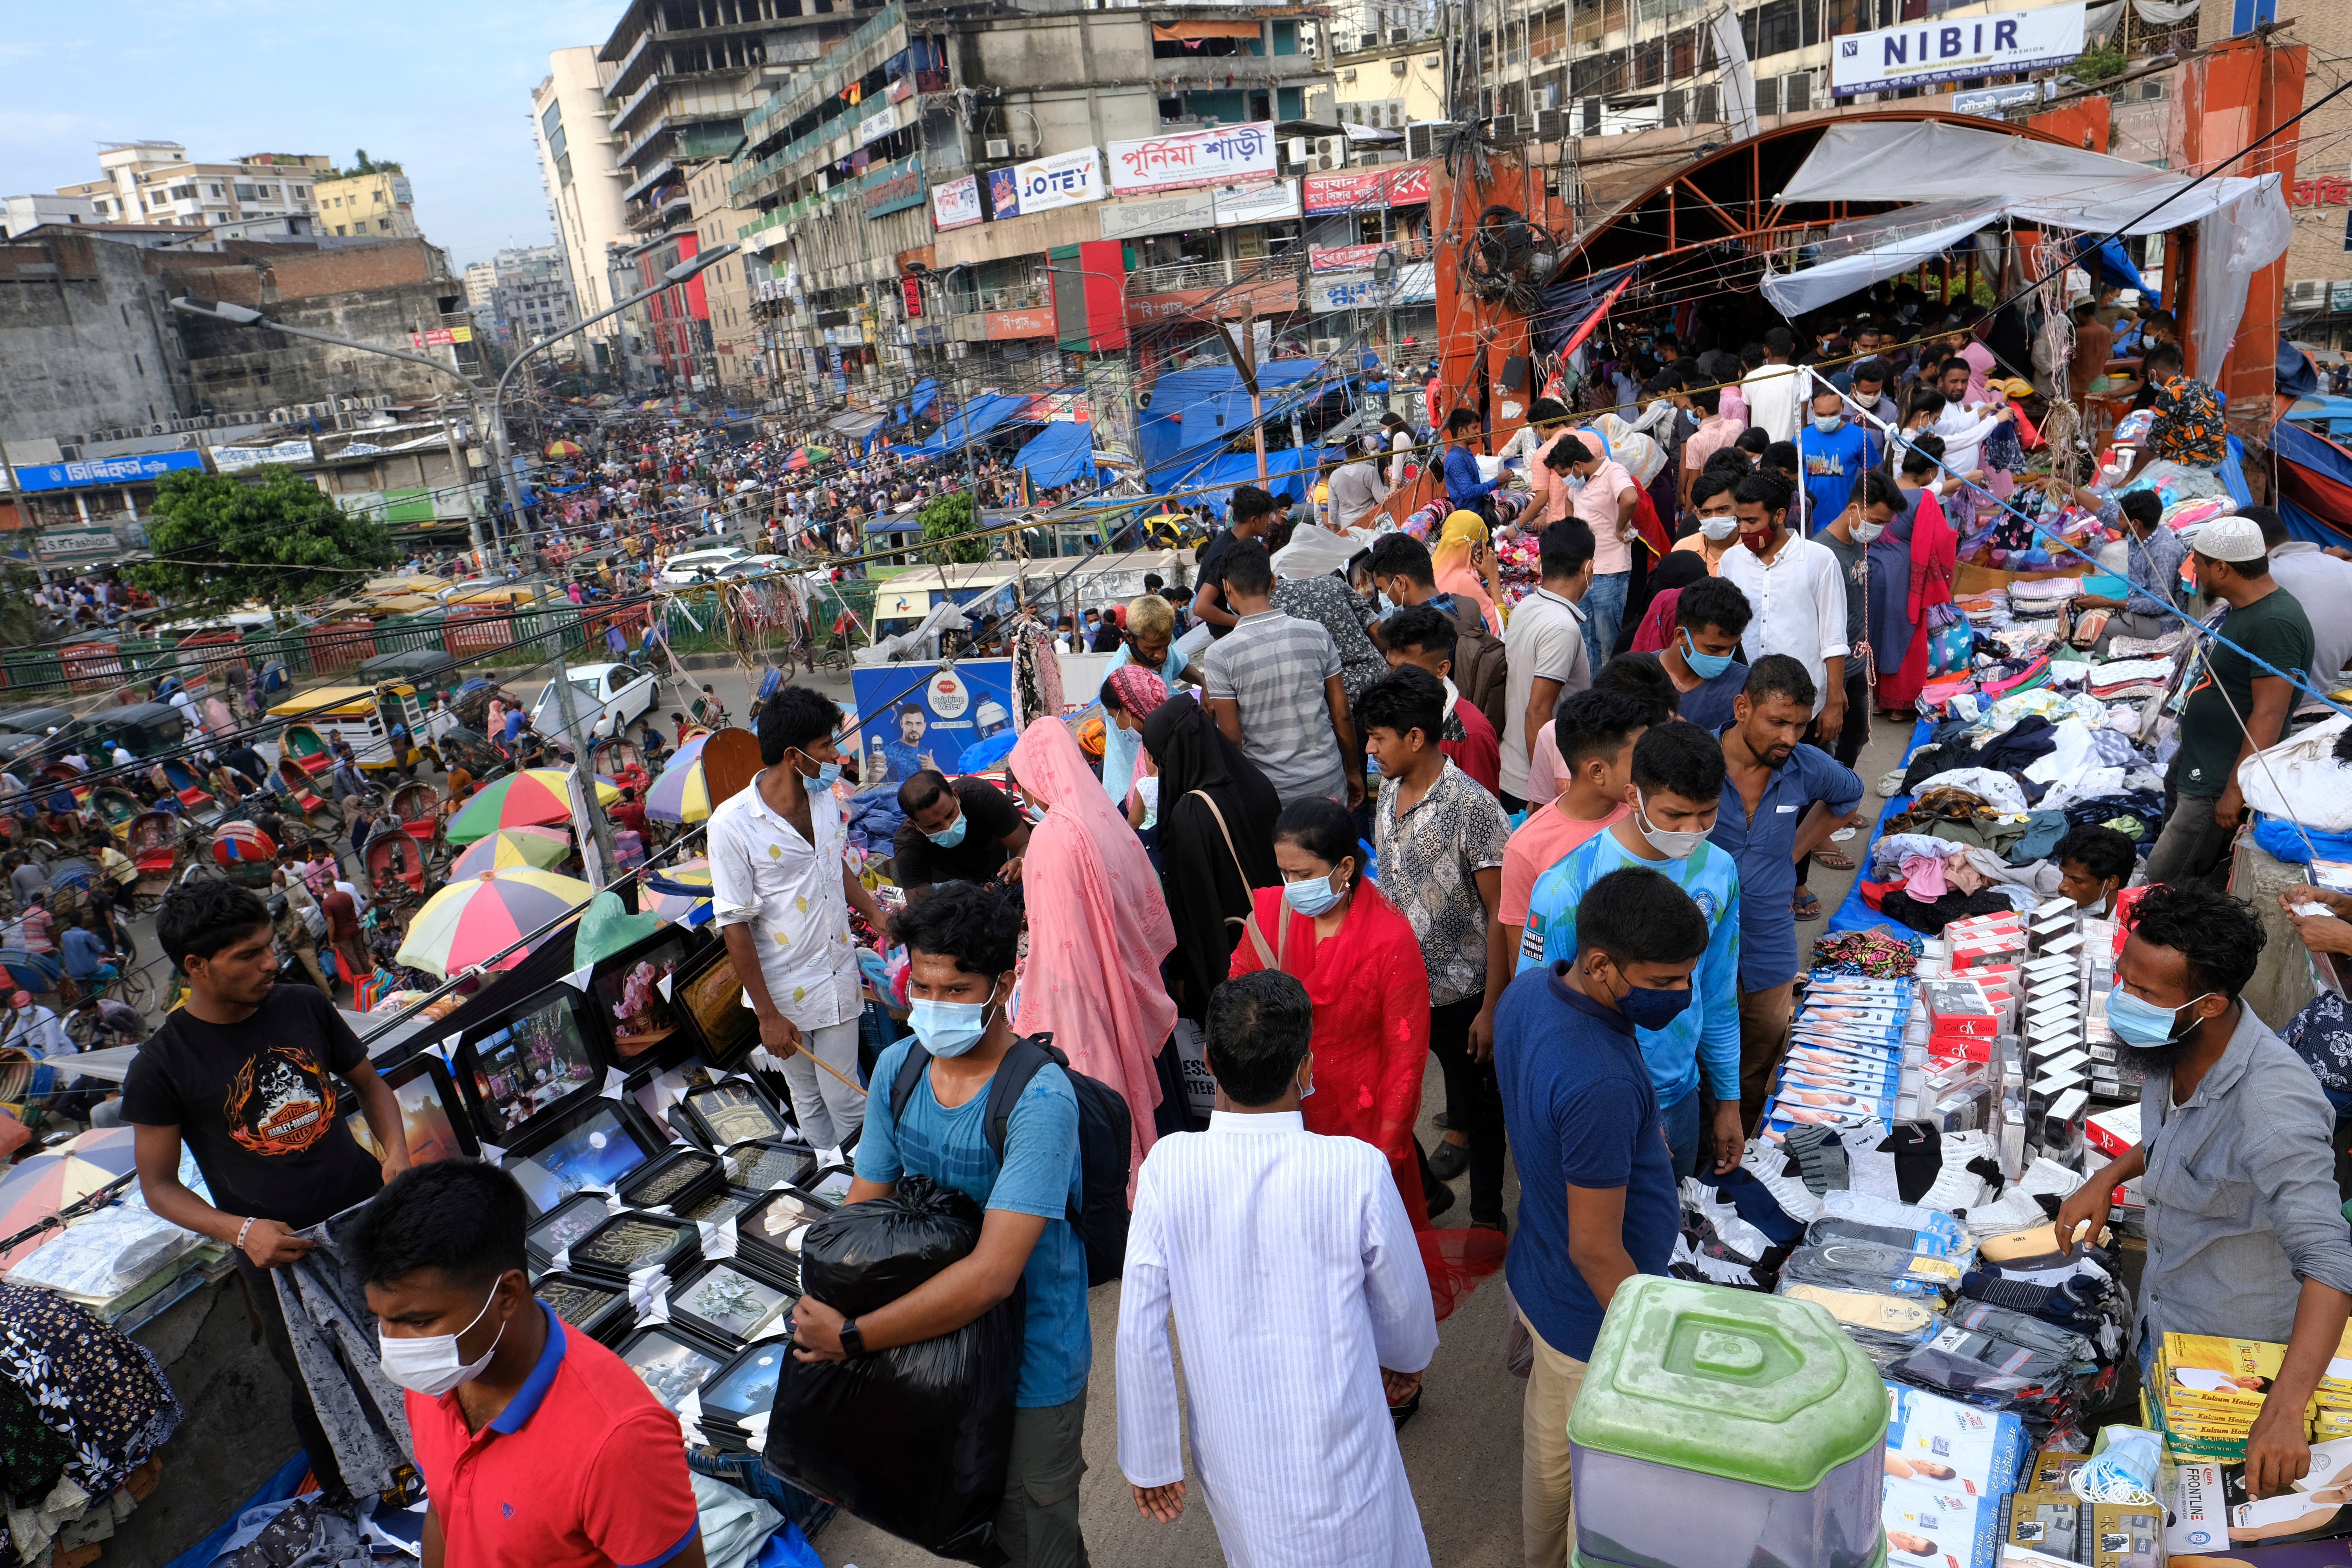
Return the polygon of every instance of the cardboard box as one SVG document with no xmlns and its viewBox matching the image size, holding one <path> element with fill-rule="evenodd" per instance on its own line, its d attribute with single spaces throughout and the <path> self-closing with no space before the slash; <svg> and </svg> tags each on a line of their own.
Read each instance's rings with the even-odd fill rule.
<svg viewBox="0 0 2352 1568">
<path fill-rule="evenodd" d="M 2024 1491 L 2071 1495 L 2074 1478 L 2080 1469 L 2091 1462 L 2092 1456 L 2053 1447 L 2037 1454 L 2022 1482 Z"/>
<path fill-rule="evenodd" d="M 2020 1493 L 2011 1498 L 2010 1521 L 2006 1540 L 2009 1544 L 2036 1548 L 2070 1563 L 2080 1563 L 2082 1528 L 2087 1506 L 2067 1493 Z"/>
<path fill-rule="evenodd" d="M 1960 1568 L 1996 1568 L 2003 1544 L 1999 1536 L 1999 1499 L 1974 1495 L 1943 1484 L 1889 1477 L 1885 1483 L 1881 1520 L 1889 1540 L 1888 1563 L 1956 1564 Z"/>
<path fill-rule="evenodd" d="M 2031 1453 L 2021 1420 L 2013 1414 L 1986 1410 L 1907 1386 L 1889 1384 L 1890 1415 L 1885 1445 L 1890 1451 L 1913 1461 L 1925 1460 L 1951 1468 L 1953 1484 L 1984 1496 L 1998 1496 L 2012 1491 Z"/>
<path fill-rule="evenodd" d="M 2123 1568 L 2125 1557 L 2135 1554 L 2154 1558 L 2164 1550 L 2166 1510 L 2159 1505 L 2097 1503 L 2089 1506 L 2090 1519 L 2084 1546 L 2084 1561 L 2093 1568 Z"/>
<path fill-rule="evenodd" d="M 2087 1142 L 2108 1159 L 2118 1158 L 2138 1144 L 2140 1138 L 2140 1106 L 2136 1102 L 2093 1115 L 2086 1122 L 2084 1136 Z"/>
</svg>

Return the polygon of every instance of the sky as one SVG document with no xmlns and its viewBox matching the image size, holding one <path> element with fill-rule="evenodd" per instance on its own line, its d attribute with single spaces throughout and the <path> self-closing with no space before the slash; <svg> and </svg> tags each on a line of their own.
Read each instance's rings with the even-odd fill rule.
<svg viewBox="0 0 2352 1568">
<path fill-rule="evenodd" d="M 41 193 L 97 177 L 100 145 L 115 141 L 177 141 L 198 162 L 225 162 L 257 153 L 321 153 L 347 165 L 356 149 L 404 165 L 424 237 L 447 251 L 457 270 L 503 247 L 554 243 L 530 126 L 530 90 L 546 76 L 551 49 L 603 43 L 624 13 L 625 0 L 404 0 L 389 6 L 260 0 L 129 0 L 91 14 L 73 5 L 10 5 L 0 51 L 0 195 Z"/>
</svg>

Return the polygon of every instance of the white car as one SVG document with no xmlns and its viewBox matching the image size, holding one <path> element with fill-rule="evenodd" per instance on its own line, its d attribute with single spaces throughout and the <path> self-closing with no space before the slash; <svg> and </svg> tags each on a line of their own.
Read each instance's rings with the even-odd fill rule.
<svg viewBox="0 0 2352 1568">
<path fill-rule="evenodd" d="M 652 710 L 659 699 L 659 678 L 637 667 L 624 662 L 572 666 L 568 672 L 573 688 L 573 712 L 583 730 L 592 738 L 611 737 Z M 545 683 L 532 708 L 532 724 L 541 734 L 555 735 L 563 730 L 561 702 L 554 680 Z"/>
<path fill-rule="evenodd" d="M 791 565 L 788 556 L 774 554 L 753 554 L 741 557 L 719 569 L 717 575 L 727 580 L 762 575 Z"/>
<path fill-rule="evenodd" d="M 660 585 L 674 587 L 688 585 L 751 555 L 751 552 L 740 546 L 730 545 L 686 552 L 674 555 L 663 563 L 656 579 Z"/>
</svg>

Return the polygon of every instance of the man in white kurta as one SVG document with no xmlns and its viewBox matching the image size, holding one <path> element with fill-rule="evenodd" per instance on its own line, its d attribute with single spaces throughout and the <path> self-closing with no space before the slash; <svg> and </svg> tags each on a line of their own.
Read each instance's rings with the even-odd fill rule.
<svg viewBox="0 0 2352 1568">
<path fill-rule="evenodd" d="M 1297 1102 L 1311 1079 L 1311 1006 L 1296 979 L 1271 970 L 1226 982 L 1211 1000 L 1207 1058 L 1221 1088 L 1208 1131 L 1162 1137 L 1139 1170 L 1122 1285 L 1117 1367 L 1119 1463 L 1147 1516 L 1171 1520 L 1181 1508 L 1184 1468 L 1169 1316 L 1184 1344 L 1193 1471 L 1233 1568 L 1425 1568 L 1430 1561 L 1384 1392 L 1383 1371 L 1413 1384 L 1438 1343 L 1427 1273 L 1383 1154 L 1367 1142 L 1306 1132 Z M 1265 1103 L 1241 1105 L 1235 1090 Z"/>
</svg>

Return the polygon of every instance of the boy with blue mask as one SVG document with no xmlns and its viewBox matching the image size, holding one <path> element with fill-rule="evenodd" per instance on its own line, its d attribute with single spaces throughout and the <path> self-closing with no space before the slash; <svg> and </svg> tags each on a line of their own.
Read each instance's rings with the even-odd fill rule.
<svg viewBox="0 0 2352 1568">
<path fill-rule="evenodd" d="M 1640 1020 L 1669 1025 L 1709 1007 L 1697 974 L 1712 949 L 1709 917 L 1669 875 L 1638 866 L 1615 869 L 1591 885 L 1576 912 L 1582 943 L 1574 955 L 1518 974 L 1503 998 L 1496 1020 L 1496 1059 L 1520 1184 L 1519 1227 L 1505 1265 L 1512 1296 L 1535 1343 L 1523 1411 L 1522 1529 L 1526 1562 L 1565 1563 L 1572 1532 L 1568 1425 L 1604 1314 L 1618 1287 L 1635 1275 L 1665 1273 L 1680 1223 L 1677 1186 Z M 1690 728 L 1673 724 L 1647 731 L 1636 751 L 1667 731 Z"/>
<path fill-rule="evenodd" d="M 1654 660 L 1674 685 L 1680 716 L 1711 732 L 1731 721 L 1736 699 L 1744 688 L 1748 667 L 1738 658 L 1740 640 L 1753 616 L 1751 608 L 1742 590 L 1722 577 L 1706 577 L 1680 590 L 1675 602 L 1674 636 L 1665 647 L 1654 653 L 1625 654 L 1619 658 Z"/>
<path fill-rule="evenodd" d="M 905 1175 L 922 1175 L 971 1197 L 986 1213 L 973 1252 L 892 1302 L 851 1319 L 811 1294 L 793 1310 L 793 1353 L 803 1360 L 841 1360 L 934 1338 L 963 1327 L 1024 1286 L 1024 1346 L 1003 1498 L 995 1519 L 996 1540 L 1013 1563 L 1084 1563 L 1077 1503 L 1087 1383 L 1091 1358 L 1085 1248 L 1066 1217 L 1081 1194 L 1077 1099 L 1066 1073 L 1013 1031 L 1011 1007 L 1022 916 L 1013 894 L 1000 886 L 950 885 L 901 912 L 890 929 L 908 951 L 911 1037 L 880 1055 L 848 1205 L 889 1196 Z M 1003 1127 L 1001 1153 L 989 1136 L 991 1091 L 999 1070 L 1028 1072 Z"/>
<path fill-rule="evenodd" d="M 2250 1497 L 2281 1492 L 2310 1470 L 2305 1406 L 2334 1356 L 2352 1306 L 2352 1250 L 2334 1175 L 2334 1111 L 2312 1070 L 2258 1018 L 2241 995 L 2254 976 L 2265 935 L 2249 904 L 2190 884 L 2150 887 L 2137 900 L 2105 1008 L 2108 1024 L 2145 1072 L 2140 1102 L 2141 1143 L 2097 1171 L 2059 1208 L 2056 1229 L 2061 1247 L 2070 1251 L 2078 1230 L 2105 1220 L 2116 1185 L 2136 1179 L 2145 1198 L 2148 1266 L 2137 1298 L 2143 1366 L 2164 1333 L 2215 1335 L 2282 1343 L 2287 1348 L 2246 1439 L 2245 1472 Z"/>
<path fill-rule="evenodd" d="M 1740 950 L 1740 879 L 1734 858 L 1706 839 L 1719 810 L 1727 765 L 1717 740 L 1696 725 L 1677 721 L 1647 728 L 1633 747 L 1628 815 L 1574 849 L 1538 879 L 1531 894 L 1517 963 L 1518 976 L 1577 959 L 1585 941 L 1582 910 L 1592 889 L 1612 874 L 1630 867 L 1660 873 L 1681 890 L 1704 916 L 1708 937 L 1693 981 L 1700 1005 L 1648 1026 L 1636 1019 L 1634 1034 L 1661 1110 L 1675 1175 L 1695 1173 L 1704 1165 L 1724 1172 L 1738 1163 L 1743 1148 L 1739 1099 L 1738 974 Z"/>
<path fill-rule="evenodd" d="M 846 818 L 830 786 L 841 776 L 841 756 L 833 737 L 844 716 L 834 701 L 805 687 L 785 686 L 762 705 L 758 726 L 762 768 L 747 789 L 714 805 L 707 833 L 715 917 L 747 1003 L 758 1016 L 761 1047 L 781 1058 L 798 1123 L 812 1146 L 833 1160 L 856 1138 L 866 1107 L 853 1084 L 857 1065 L 860 980 L 845 911 L 853 907 L 877 931 L 887 922 L 871 892 L 846 866 Z M 834 1072 L 822 1072 L 803 1057 L 811 1051 Z"/>
</svg>

